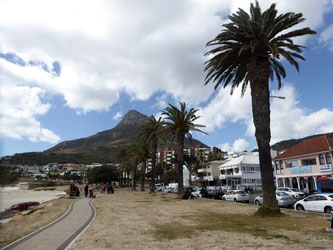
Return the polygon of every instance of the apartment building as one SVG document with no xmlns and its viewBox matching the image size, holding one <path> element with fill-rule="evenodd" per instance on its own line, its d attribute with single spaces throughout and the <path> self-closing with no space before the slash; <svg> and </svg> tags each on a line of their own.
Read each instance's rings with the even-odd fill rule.
<svg viewBox="0 0 333 250">
<path fill-rule="evenodd" d="M 331 177 L 333 176 L 332 161 L 333 153 L 333 138 L 325 136 L 305 140 L 279 155 L 273 158 L 274 164 L 274 169 L 276 176 L 276 184 L 280 187 L 290 187 L 297 188 L 301 190 L 305 189 L 310 192 L 316 190 L 317 190 L 317 179 L 324 176 Z"/>
<path fill-rule="evenodd" d="M 247 153 L 231 159 L 225 163 L 219 166 L 219 178 L 224 189 L 243 189 L 248 188 L 257 189 L 261 189 L 261 175 L 259 161 L 259 155 L 256 153 Z"/>
<path fill-rule="evenodd" d="M 219 166 L 220 166 L 228 161 L 226 160 L 221 160 L 219 161 L 213 161 L 201 164 L 201 168 L 198 169 L 198 175 L 196 179 L 196 181 L 200 182 L 201 183 L 205 186 L 216 186 L 219 179 Z"/>
</svg>

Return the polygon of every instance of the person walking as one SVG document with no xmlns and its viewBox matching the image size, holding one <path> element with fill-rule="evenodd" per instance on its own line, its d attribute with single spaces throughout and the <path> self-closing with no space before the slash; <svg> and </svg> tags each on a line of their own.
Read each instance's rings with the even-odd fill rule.
<svg viewBox="0 0 333 250">
<path fill-rule="evenodd" d="M 85 184 L 84 188 L 85 196 L 86 198 L 88 196 L 88 192 L 89 188 L 88 184 Z"/>
</svg>

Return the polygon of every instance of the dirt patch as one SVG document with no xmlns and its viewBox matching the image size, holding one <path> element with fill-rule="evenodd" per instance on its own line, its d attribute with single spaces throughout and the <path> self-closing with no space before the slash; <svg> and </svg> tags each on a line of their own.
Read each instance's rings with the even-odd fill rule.
<svg viewBox="0 0 333 250">
<path fill-rule="evenodd" d="M 61 216 L 68 210 L 69 206 L 73 201 L 72 199 L 64 199 L 59 199 L 50 201 L 43 203 L 37 207 L 32 209 L 30 213 L 18 213 L 8 222 L 4 224 L 0 224 L 0 248 L 46 225 L 50 223 L 55 220 Z"/>
<path fill-rule="evenodd" d="M 263 218 L 253 215 L 259 207 L 253 205 L 225 202 L 206 199 L 186 200 L 178 200 L 174 194 L 168 194 L 164 197 L 158 194 L 154 196 L 146 192 L 118 190 L 115 194 L 102 196 L 94 201 L 97 212 L 96 219 L 74 245 L 72 249 L 212 249 L 265 249 L 269 248 L 280 249 L 310 249 L 320 247 L 328 249 L 333 246 L 333 236 L 323 232 L 329 224 L 323 220 L 322 216 L 288 210 L 283 210 L 284 216 Z M 307 217 L 291 217 L 290 214 L 304 215 Z"/>
</svg>

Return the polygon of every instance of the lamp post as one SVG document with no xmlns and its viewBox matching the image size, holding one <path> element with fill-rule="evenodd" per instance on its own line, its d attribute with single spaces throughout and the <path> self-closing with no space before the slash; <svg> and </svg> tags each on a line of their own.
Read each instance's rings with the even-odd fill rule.
<svg viewBox="0 0 333 250">
<path fill-rule="evenodd" d="M 272 98 L 285 99 L 287 98 L 283 96 L 269 96 Z"/>
</svg>

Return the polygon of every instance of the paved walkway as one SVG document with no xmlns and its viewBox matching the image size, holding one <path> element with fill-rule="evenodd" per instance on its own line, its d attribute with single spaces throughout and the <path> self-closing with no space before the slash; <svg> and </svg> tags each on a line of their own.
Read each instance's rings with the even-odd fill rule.
<svg viewBox="0 0 333 250">
<path fill-rule="evenodd" d="M 55 249 L 59 250 L 64 249 L 71 244 L 72 241 L 84 230 L 85 230 L 94 218 L 95 214 L 95 210 L 91 203 L 92 203 L 92 199 L 84 198 L 79 198 L 71 204 L 70 208 L 66 214 L 50 224 L 36 231 L 29 235 L 22 238 L 8 246 L 2 249 L 35 249 L 33 250 L 42 249 Z"/>
</svg>

